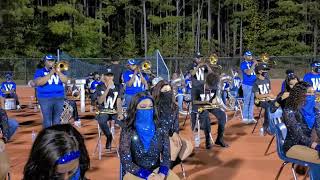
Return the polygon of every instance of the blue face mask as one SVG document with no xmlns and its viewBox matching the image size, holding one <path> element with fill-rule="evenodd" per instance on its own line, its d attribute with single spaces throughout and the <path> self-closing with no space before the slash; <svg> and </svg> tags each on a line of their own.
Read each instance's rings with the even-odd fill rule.
<svg viewBox="0 0 320 180">
<path fill-rule="evenodd" d="M 314 109 L 316 104 L 315 101 L 316 99 L 315 95 L 307 95 L 306 97 L 304 106 L 302 106 L 300 111 L 301 111 L 303 117 L 307 124 L 310 130 L 311 129 L 312 129 L 314 125 L 315 121 L 315 118 L 316 114 Z"/>
<path fill-rule="evenodd" d="M 153 118 L 154 114 L 154 110 L 152 109 L 138 109 L 136 113 L 135 122 L 135 127 L 138 135 L 144 147 L 144 150 L 147 151 L 149 150 L 150 144 L 153 137 L 155 133 L 155 124 Z"/>
<path fill-rule="evenodd" d="M 80 167 L 78 167 L 77 171 L 76 171 L 74 175 L 73 173 L 73 176 L 68 179 L 70 180 L 80 180 L 80 175 L 81 177 L 80 172 Z"/>
</svg>

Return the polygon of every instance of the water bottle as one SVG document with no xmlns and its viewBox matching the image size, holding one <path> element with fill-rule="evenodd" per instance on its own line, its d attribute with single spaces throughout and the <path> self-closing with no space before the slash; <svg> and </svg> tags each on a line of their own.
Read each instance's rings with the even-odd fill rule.
<svg viewBox="0 0 320 180">
<path fill-rule="evenodd" d="M 200 147 L 200 138 L 197 133 L 195 136 L 195 147 L 198 148 Z"/>
<path fill-rule="evenodd" d="M 260 136 L 264 136 L 264 129 L 265 128 L 261 127 L 259 133 L 260 131 Z"/>
<path fill-rule="evenodd" d="M 37 135 L 36 134 L 34 130 L 32 132 L 32 144 L 35 140 Z"/>
</svg>

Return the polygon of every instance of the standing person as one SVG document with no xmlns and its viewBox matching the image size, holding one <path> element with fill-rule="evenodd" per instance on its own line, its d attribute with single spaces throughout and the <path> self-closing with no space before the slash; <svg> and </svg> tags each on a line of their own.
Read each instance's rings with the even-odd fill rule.
<svg viewBox="0 0 320 180">
<path fill-rule="evenodd" d="M 257 75 L 257 78 L 253 86 L 252 92 L 253 91 L 256 99 L 258 103 L 257 106 L 264 108 L 265 112 L 264 118 L 263 129 L 265 133 L 269 133 L 269 115 L 270 111 L 271 101 L 275 99 L 275 96 L 272 94 L 271 89 L 271 83 L 269 78 L 268 71 L 270 70 L 267 66 L 267 64 L 261 63 L 260 64 L 256 66 L 255 71 Z"/>
<path fill-rule="evenodd" d="M 112 134 L 114 130 L 113 128 L 114 122 L 110 124 L 111 128 L 111 132 L 109 125 L 108 125 L 110 121 L 114 121 L 119 122 L 116 120 L 121 119 L 123 119 L 122 114 L 121 101 L 119 89 L 114 83 L 114 75 L 111 69 L 108 69 L 106 73 L 103 76 L 103 84 L 99 85 L 96 90 L 96 94 L 98 105 L 99 113 L 96 117 L 97 120 L 101 128 L 107 139 L 106 144 L 106 149 L 111 149 L 112 139 L 113 139 Z"/>
<path fill-rule="evenodd" d="M 216 93 L 220 79 L 219 75 L 215 73 L 211 73 L 207 75 L 206 80 L 203 86 L 192 86 L 192 100 L 193 107 L 192 111 L 199 113 L 200 127 L 204 130 L 206 143 L 206 149 L 211 149 L 212 146 L 211 141 L 211 125 L 209 116 L 209 112 L 217 118 L 218 122 L 218 134 L 216 139 L 215 144 L 224 147 L 228 147 L 223 138 L 224 134 L 225 127 L 226 121 L 226 113 L 222 109 L 218 108 L 214 108 L 206 110 L 199 112 L 199 108 L 200 108 L 205 104 L 210 104 L 213 99 L 218 95 L 221 95 Z M 191 113 L 192 125 L 192 129 L 194 132 L 195 128 L 196 122 L 196 113 Z"/>
<path fill-rule="evenodd" d="M 50 55 L 46 55 L 44 58 L 45 64 L 45 68 L 37 69 L 34 76 L 35 83 L 37 87 L 37 95 L 38 101 L 40 105 L 43 118 L 43 127 L 45 128 L 51 126 L 55 124 L 60 124 L 60 116 L 63 111 L 64 99 L 65 95 L 65 91 L 63 83 L 67 83 L 68 77 L 61 72 L 59 68 L 54 67 L 56 61 L 54 56 Z"/>
<path fill-rule="evenodd" d="M 125 127 L 122 129 L 120 139 L 120 146 L 119 150 L 122 169 L 122 175 L 125 179 L 134 176 L 144 179 L 155 179 L 160 180 L 167 179 L 177 179 L 171 177 L 175 174 L 169 170 L 170 164 L 170 148 L 168 135 L 160 129 L 158 119 L 155 112 L 155 108 L 153 98 L 146 92 L 140 92 L 133 97 L 128 110 L 128 116 Z"/>
<path fill-rule="evenodd" d="M 140 92 L 142 92 L 148 90 L 148 85 L 149 77 L 144 73 L 142 74 L 139 65 L 138 67 L 138 62 L 134 59 L 129 59 L 127 63 L 127 66 L 128 68 L 122 75 L 123 82 L 125 83 L 125 89 L 124 96 L 126 107 L 129 107 L 132 97 L 136 94 Z"/>
<path fill-rule="evenodd" d="M 114 54 L 111 58 L 111 65 L 107 68 L 111 69 L 114 79 L 113 77 L 114 85 L 119 89 L 120 89 L 121 79 L 121 75 L 122 71 L 120 63 L 120 59 L 119 56 L 115 55 Z"/>
<path fill-rule="evenodd" d="M 5 98 L 14 98 L 16 102 L 17 109 L 21 109 L 18 98 L 16 91 L 16 83 L 12 80 L 12 76 L 11 74 L 7 74 L 5 75 L 6 81 L 2 83 L 0 88 L 1 88 L 2 97 Z M 3 100 L 3 106 L 4 104 L 4 98 Z"/>
<path fill-rule="evenodd" d="M 306 83 L 307 82 L 312 85 L 314 89 L 317 92 L 315 93 L 320 93 L 320 61 L 315 61 L 311 63 L 311 68 L 312 68 L 311 72 L 305 74 L 303 79 Z"/>
<path fill-rule="evenodd" d="M 185 82 L 179 77 L 177 73 L 173 73 L 172 77 L 171 84 L 173 90 L 173 94 L 175 98 L 176 97 L 178 105 L 179 111 L 180 112 L 184 111 L 183 110 L 183 99 L 184 95 L 183 94 L 185 90 L 184 88 L 185 84 Z"/>
<path fill-rule="evenodd" d="M 288 79 L 285 79 L 282 83 L 281 88 L 281 92 L 284 92 L 286 89 L 288 84 L 289 83 L 285 81 Z M 286 77 L 292 76 L 295 75 L 294 70 L 288 69 L 286 71 Z"/>
<path fill-rule="evenodd" d="M 244 54 L 244 61 L 240 63 L 240 68 L 242 72 L 243 76 L 243 80 L 242 85 L 244 99 L 243 112 L 243 121 L 245 124 L 249 124 L 256 123 L 256 121 L 254 118 L 254 94 L 252 90 L 256 77 L 255 70 L 254 72 L 255 67 L 258 63 L 257 61 L 253 59 L 253 55 L 251 51 L 246 51 Z"/>
</svg>

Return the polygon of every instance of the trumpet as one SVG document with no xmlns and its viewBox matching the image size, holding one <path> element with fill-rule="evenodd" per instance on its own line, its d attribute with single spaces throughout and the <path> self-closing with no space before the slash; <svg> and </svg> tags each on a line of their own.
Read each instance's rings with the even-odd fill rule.
<svg viewBox="0 0 320 180">
<path fill-rule="evenodd" d="M 54 67 L 57 71 L 59 69 L 61 71 L 68 71 L 69 69 L 69 63 L 66 61 L 59 61 L 54 64 Z"/>
</svg>

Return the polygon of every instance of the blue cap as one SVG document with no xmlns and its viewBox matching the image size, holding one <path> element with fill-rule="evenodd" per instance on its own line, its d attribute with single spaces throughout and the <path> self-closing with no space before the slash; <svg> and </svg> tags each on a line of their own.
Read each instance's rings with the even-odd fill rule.
<svg viewBox="0 0 320 180">
<path fill-rule="evenodd" d="M 128 65 L 136 65 L 137 63 L 138 62 L 134 59 L 128 59 Z"/>
<path fill-rule="evenodd" d="M 9 73 L 8 72 L 5 76 L 6 79 L 11 79 L 12 77 L 13 76 Z"/>
<path fill-rule="evenodd" d="M 42 59 L 46 61 L 48 61 L 46 60 L 52 61 L 56 60 L 56 57 L 50 54 L 47 55 Z"/>
<path fill-rule="evenodd" d="M 250 51 L 247 51 L 243 54 L 246 56 L 252 56 L 254 54 Z"/>
<path fill-rule="evenodd" d="M 315 61 L 311 63 L 311 67 L 320 67 L 320 62 L 319 61 Z"/>
</svg>

